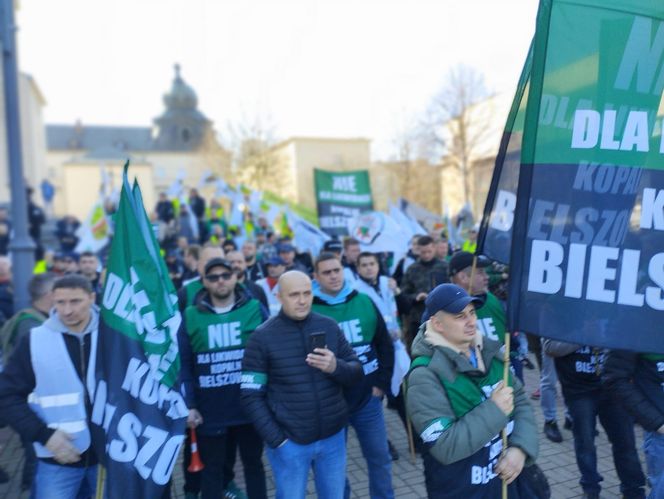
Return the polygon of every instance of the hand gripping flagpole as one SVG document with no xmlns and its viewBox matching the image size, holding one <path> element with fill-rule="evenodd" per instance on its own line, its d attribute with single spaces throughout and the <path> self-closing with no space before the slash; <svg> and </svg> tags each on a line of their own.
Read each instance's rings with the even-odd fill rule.
<svg viewBox="0 0 664 499">
<path fill-rule="evenodd" d="M 508 386 L 509 378 L 510 352 L 511 333 L 506 332 L 504 338 L 503 369 L 503 382 L 504 386 Z M 474 255 L 471 270 L 469 285 L 468 294 L 472 296 L 473 292 L 472 286 L 477 264 L 477 255 Z M 504 456 L 507 449 L 507 431 L 504 427 L 501 432 L 502 442 L 502 451 L 501 456 Z M 505 479 L 502 479 L 502 499 L 507 499 L 508 495 L 507 488 L 507 483 Z"/>
</svg>

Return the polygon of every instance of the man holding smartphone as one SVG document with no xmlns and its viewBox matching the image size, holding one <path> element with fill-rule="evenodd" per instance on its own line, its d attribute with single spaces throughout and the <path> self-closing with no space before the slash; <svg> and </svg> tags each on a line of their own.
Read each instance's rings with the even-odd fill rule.
<svg viewBox="0 0 664 499">
<path fill-rule="evenodd" d="M 346 454 L 344 430 L 348 420 L 348 411 L 342 389 L 358 384 L 362 378 L 362 367 L 335 321 L 311 311 L 313 298 L 311 281 L 307 275 L 298 271 L 288 271 L 279 278 L 278 297 L 282 305 L 281 310 L 253 333 L 246 347 L 242 368 L 242 400 L 245 412 L 251 416 L 254 425 L 267 445 L 267 455 L 274 473 L 277 499 L 304 499 L 309 469 L 313 469 L 318 497 L 324 499 L 342 499 L 344 492 Z"/>
<path fill-rule="evenodd" d="M 339 258 L 335 254 L 322 252 L 315 263 L 314 303 L 313 310 L 334 319 L 338 323 L 362 364 L 365 376 L 364 380 L 345 392 L 350 412 L 350 423 L 354 428 L 368 466 L 370 496 L 373 499 L 381 498 L 390 499 L 394 497 L 391 476 L 391 456 L 389 452 L 383 410 L 383 396 L 391 390 L 391 381 L 394 363 L 394 347 L 382 315 L 369 296 L 354 289 L 344 278 L 343 267 Z M 350 496 L 350 488 L 347 484 L 346 498 Z"/>
</svg>

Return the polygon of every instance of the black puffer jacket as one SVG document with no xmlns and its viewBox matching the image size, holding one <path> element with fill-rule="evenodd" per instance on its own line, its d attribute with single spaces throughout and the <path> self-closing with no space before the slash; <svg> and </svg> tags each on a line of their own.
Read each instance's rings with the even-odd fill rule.
<svg viewBox="0 0 664 499">
<path fill-rule="evenodd" d="M 244 408 L 267 445 L 277 448 L 286 438 L 303 445 L 329 437 L 342 429 L 347 424 L 348 412 L 342 388 L 362 381 L 363 373 L 361 365 L 337 324 L 333 320 L 313 312 L 302 321 L 296 321 L 286 316 L 282 311 L 255 330 L 245 348 L 241 391 Z M 326 346 L 335 353 L 337 360 L 336 370 L 330 375 L 306 364 L 305 359 L 310 350 L 310 334 L 314 332 L 326 332 Z"/>
<path fill-rule="evenodd" d="M 612 390 L 622 403 L 624 407 L 645 430 L 655 432 L 664 425 L 664 367 L 664 355 L 647 355 L 624 351 L 611 351 L 605 361 L 602 379 L 608 388 Z"/>
</svg>

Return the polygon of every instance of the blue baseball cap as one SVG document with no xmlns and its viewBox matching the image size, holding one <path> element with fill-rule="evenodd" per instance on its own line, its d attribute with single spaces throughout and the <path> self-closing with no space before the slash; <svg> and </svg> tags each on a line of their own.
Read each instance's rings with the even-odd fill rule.
<svg viewBox="0 0 664 499">
<path fill-rule="evenodd" d="M 463 288 L 454 284 L 445 283 L 438 286 L 430 292 L 425 301 L 426 310 L 425 315 L 430 317 L 442 310 L 443 311 L 452 314 L 456 314 L 460 312 L 470 303 L 475 303 L 479 305 L 483 302 L 479 298 L 468 295 L 467 291 Z"/>
<path fill-rule="evenodd" d="M 278 245 L 278 253 L 296 252 L 296 251 L 295 247 L 291 244 L 285 243 L 281 243 L 283 244 Z"/>
<path fill-rule="evenodd" d="M 285 265 L 285 263 L 280 257 L 276 256 L 263 261 L 265 266 L 270 266 L 270 265 L 274 266 L 281 265 Z"/>
</svg>

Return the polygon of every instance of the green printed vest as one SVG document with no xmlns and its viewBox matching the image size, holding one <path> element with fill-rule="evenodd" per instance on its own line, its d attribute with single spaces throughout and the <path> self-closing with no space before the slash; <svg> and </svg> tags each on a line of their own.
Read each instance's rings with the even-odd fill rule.
<svg viewBox="0 0 664 499">
<path fill-rule="evenodd" d="M 202 283 L 202 279 L 197 279 L 190 282 L 185 286 L 186 298 L 186 307 L 193 306 L 195 298 L 197 294 L 203 287 Z"/>
<path fill-rule="evenodd" d="M 311 310 L 331 318 L 336 321 L 344 334 L 346 339 L 355 352 L 362 364 L 366 376 L 378 370 L 378 360 L 372 344 L 377 325 L 377 313 L 372 301 L 368 296 L 358 292 L 351 300 L 340 304 L 330 305 L 315 303 Z"/>
<path fill-rule="evenodd" d="M 494 471 L 503 448 L 500 432 L 480 449 L 472 455 L 459 461 L 445 465 L 441 464 L 431 457 L 424 462 L 436 467 L 435 473 L 439 476 L 437 487 L 440 481 L 441 490 L 449 491 L 449 497 L 479 498 L 500 497 L 502 482 Z M 453 381 L 439 378 L 455 415 L 455 419 L 440 418 L 431 422 L 424 430 L 421 435 L 425 444 L 433 445 L 436 441 L 453 423 L 490 397 L 492 391 L 496 384 L 503 380 L 503 363 L 493 357 L 485 376 L 470 376 L 460 372 Z M 431 357 L 416 357 L 411 364 L 411 371 L 420 366 L 429 366 Z M 510 415 L 507 430 L 508 435 L 513 431 L 513 415 Z M 510 372 L 507 385 L 513 386 L 513 379 Z"/>
<path fill-rule="evenodd" d="M 486 303 L 480 308 L 476 309 L 477 323 L 477 329 L 486 337 L 504 344 L 504 340 L 506 329 L 506 317 L 502 305 L 496 296 L 489 292 L 486 294 Z"/>
<path fill-rule="evenodd" d="M 204 422 L 199 428 L 199 435 L 215 435 L 223 433 L 226 427 L 248 423 L 249 419 L 243 412 L 240 397 L 241 369 L 245 346 L 251 333 L 263 322 L 259 301 L 252 299 L 240 307 L 223 314 L 201 311 L 192 305 L 185 310 L 186 327 L 192 350 L 193 361 L 194 395 L 196 407 L 203 417 Z"/>
</svg>

